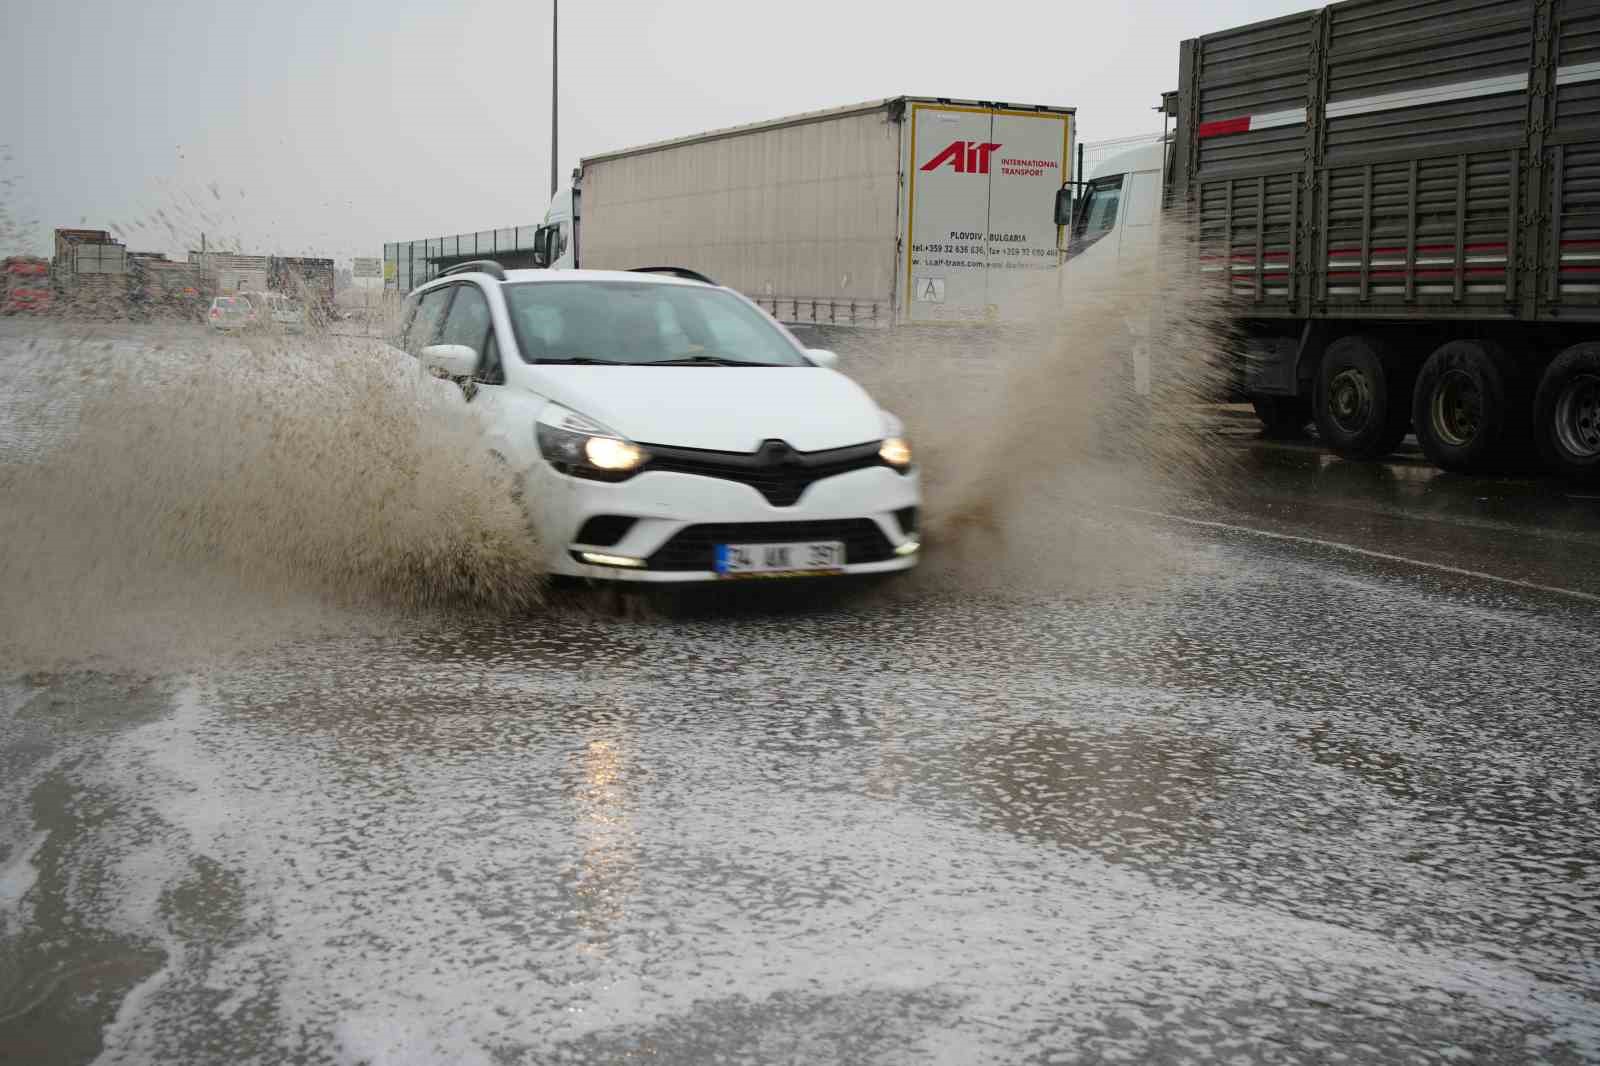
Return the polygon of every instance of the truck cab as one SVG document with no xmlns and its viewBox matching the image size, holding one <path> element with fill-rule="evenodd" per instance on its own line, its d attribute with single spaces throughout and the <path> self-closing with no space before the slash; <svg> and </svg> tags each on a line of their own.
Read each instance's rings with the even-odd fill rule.
<svg viewBox="0 0 1600 1066">
<path fill-rule="evenodd" d="M 578 267 L 577 210 L 581 197 L 576 187 L 568 187 L 557 192 L 550 204 L 543 222 L 536 231 L 534 242 L 535 261 L 537 265 L 551 269 L 574 269 Z"/>
<path fill-rule="evenodd" d="M 1107 269 L 1128 257 L 1154 256 L 1163 196 L 1164 155 L 1168 149 L 1159 141 L 1120 152 L 1089 168 L 1074 211 L 1066 251 L 1069 268 L 1067 285 L 1074 273 Z"/>
<path fill-rule="evenodd" d="M 1138 277 L 1153 279 L 1164 193 L 1163 176 L 1169 144 L 1160 139 L 1113 154 L 1086 169 L 1086 178 L 1077 197 L 1067 238 L 1061 283 L 1064 291 L 1112 286 L 1119 290 L 1138 283 Z M 1126 325 L 1132 344 L 1129 359 L 1133 390 L 1140 396 L 1150 395 L 1152 380 L 1149 314 L 1132 310 L 1146 306 L 1140 301 L 1128 301 L 1130 312 Z"/>
</svg>

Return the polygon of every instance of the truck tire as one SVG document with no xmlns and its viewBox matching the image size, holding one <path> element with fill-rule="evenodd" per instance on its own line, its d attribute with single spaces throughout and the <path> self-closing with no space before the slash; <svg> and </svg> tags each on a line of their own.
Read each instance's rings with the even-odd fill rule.
<svg viewBox="0 0 1600 1066">
<path fill-rule="evenodd" d="M 1600 343 L 1590 342 L 1575 345 L 1562 352 L 1545 371 L 1538 388 L 1533 407 L 1533 428 L 1540 451 L 1550 469 L 1561 475 L 1581 481 L 1600 480 Z"/>
<path fill-rule="evenodd" d="M 1272 439 L 1291 439 L 1303 436 L 1306 428 L 1312 420 L 1311 400 L 1307 397 L 1271 396 L 1262 395 L 1250 397 L 1256 415 L 1263 427 L 1263 435 Z"/>
<path fill-rule="evenodd" d="M 1410 417 L 1409 393 L 1410 376 L 1402 362 L 1393 356 L 1377 338 L 1358 335 L 1343 337 L 1329 345 L 1318 368 L 1312 405 L 1320 438 L 1334 452 L 1347 459 L 1370 460 L 1391 454 L 1407 433 Z"/>
<path fill-rule="evenodd" d="M 1513 462 L 1525 423 L 1525 391 L 1520 388 L 1519 369 L 1500 346 L 1490 341 L 1456 340 L 1445 343 L 1429 356 L 1418 375 L 1413 396 L 1412 418 L 1420 447 L 1431 462 L 1446 470 L 1465 473 L 1479 472 Z"/>
</svg>

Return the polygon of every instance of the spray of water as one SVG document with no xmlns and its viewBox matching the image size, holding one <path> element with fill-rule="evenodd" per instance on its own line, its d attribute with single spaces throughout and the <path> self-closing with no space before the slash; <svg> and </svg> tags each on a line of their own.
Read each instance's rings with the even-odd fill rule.
<svg viewBox="0 0 1600 1066">
<path fill-rule="evenodd" d="M 500 611 L 525 611 L 541 598 L 536 535 L 513 496 L 510 476 L 485 461 L 479 425 L 457 389 L 419 375 L 414 363 L 377 341 L 320 336 L 209 338 L 192 329 L 65 326 L 11 338 L 7 371 L 24 382 L 30 399 L 10 414 L 36 432 L 16 435 L 0 480 L 0 647 L 32 663 L 53 656 L 147 655 L 251 636 L 265 618 L 342 608 L 404 610 L 459 606 Z"/>
<path fill-rule="evenodd" d="M 842 338 L 848 368 L 909 423 L 922 458 L 925 492 L 924 539 L 928 549 L 915 587 L 966 590 L 994 583 L 1093 589 L 1108 580 L 1144 576 L 1163 563 L 1160 547 L 1129 530 L 1124 508 L 1160 507 L 1174 495 L 1214 490 L 1226 479 L 1225 460 L 1208 433 L 1208 406 L 1226 395 L 1227 308 L 1214 284 L 1206 284 L 1179 237 L 1171 236 L 1157 254 L 1069 272 L 1066 285 L 1043 284 L 1034 296 L 1032 317 L 1025 325 L 925 332 L 902 330 Z"/>
</svg>

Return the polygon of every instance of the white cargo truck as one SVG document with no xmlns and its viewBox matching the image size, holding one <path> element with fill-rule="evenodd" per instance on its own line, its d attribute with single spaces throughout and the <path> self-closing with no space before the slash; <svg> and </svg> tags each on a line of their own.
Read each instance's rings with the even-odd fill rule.
<svg viewBox="0 0 1600 1066">
<path fill-rule="evenodd" d="M 922 97 L 897 97 L 691 136 L 586 158 L 575 172 L 573 186 L 554 198 L 536 242 L 538 260 L 554 268 L 622 269 L 664 265 L 691 269 L 746 294 L 784 322 L 883 327 L 908 322 L 1011 322 L 1049 311 L 1069 216 L 1075 124 L 1073 109 Z"/>
</svg>

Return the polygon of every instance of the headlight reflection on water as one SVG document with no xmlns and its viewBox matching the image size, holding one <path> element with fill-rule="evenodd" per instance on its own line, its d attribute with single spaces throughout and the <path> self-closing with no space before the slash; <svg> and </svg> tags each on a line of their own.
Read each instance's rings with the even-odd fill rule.
<svg viewBox="0 0 1600 1066">
<path fill-rule="evenodd" d="M 612 738 L 593 739 L 572 756 L 573 784 L 571 792 L 580 851 L 575 874 L 577 923 L 586 935 L 578 950 L 584 954 L 605 954 L 616 926 L 625 919 L 627 903 L 639 886 L 638 836 L 633 816 L 634 799 L 627 777 L 627 747 Z"/>
</svg>

